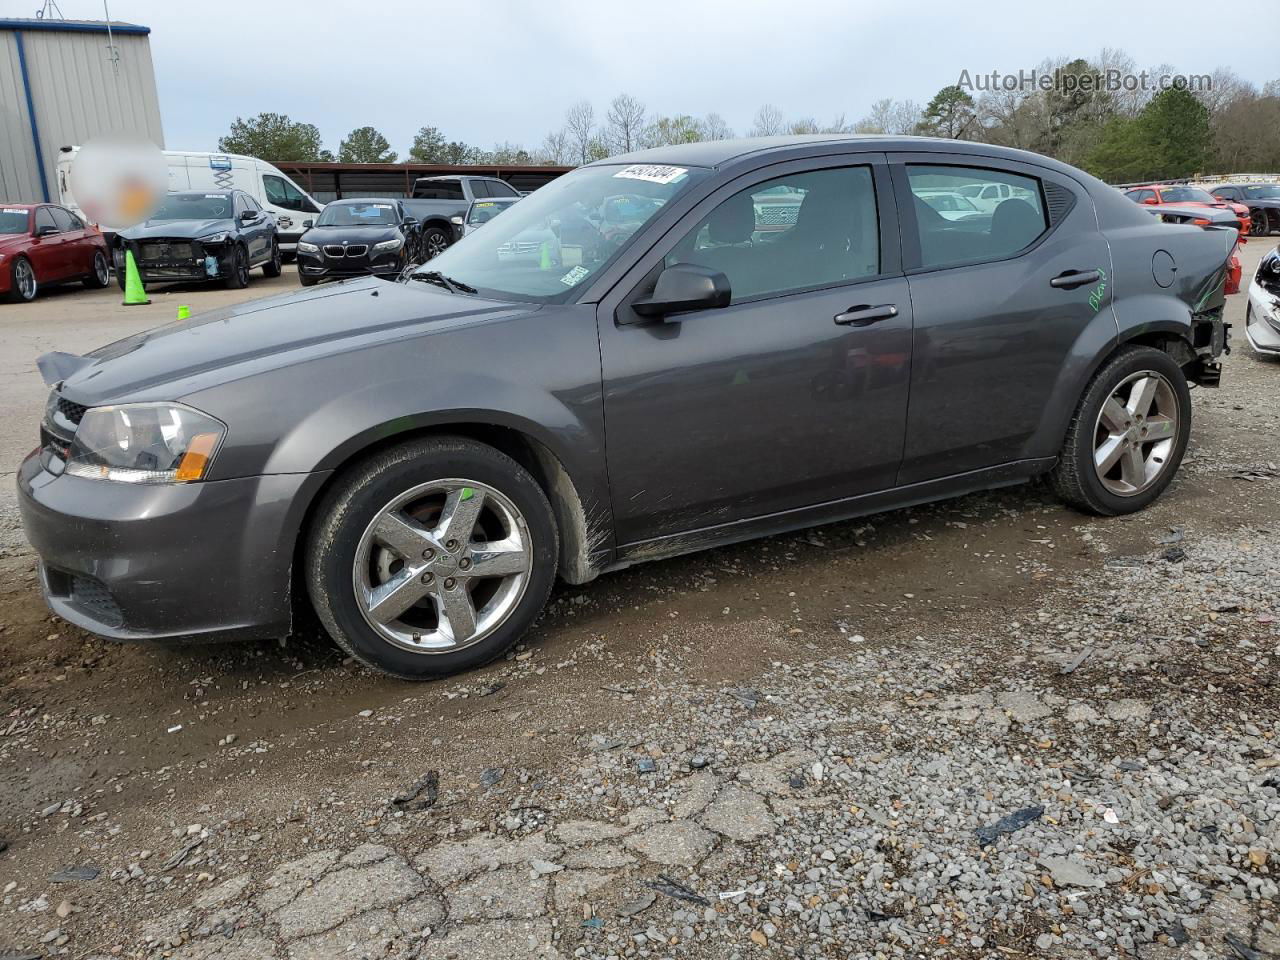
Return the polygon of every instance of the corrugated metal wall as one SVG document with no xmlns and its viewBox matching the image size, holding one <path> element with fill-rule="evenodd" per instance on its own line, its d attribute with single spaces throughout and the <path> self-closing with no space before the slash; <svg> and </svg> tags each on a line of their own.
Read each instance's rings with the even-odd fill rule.
<svg viewBox="0 0 1280 960">
<path fill-rule="evenodd" d="M 20 70 L 16 37 L 10 32 L 0 31 L 0 201 L 40 200 L 40 184 Z"/>
<path fill-rule="evenodd" d="M 163 148 L 164 144 L 154 70 L 146 35 L 116 33 L 112 39 L 119 54 L 118 73 L 111 64 L 106 33 L 47 30 L 22 30 L 28 74 L 51 200 L 57 200 L 56 162 L 60 146 L 80 144 L 99 136 L 118 135 L 148 139 Z M 0 199 L 13 201 L 42 199 L 38 169 L 34 168 L 31 129 L 28 120 L 13 31 L 0 31 L 0 104 L 3 141 L 0 145 Z"/>
</svg>

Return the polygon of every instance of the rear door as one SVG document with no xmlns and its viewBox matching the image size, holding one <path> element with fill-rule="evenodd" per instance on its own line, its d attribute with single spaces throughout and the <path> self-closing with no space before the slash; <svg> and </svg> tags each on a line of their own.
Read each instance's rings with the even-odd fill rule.
<svg viewBox="0 0 1280 960">
<path fill-rule="evenodd" d="M 909 418 L 899 484 L 909 484 L 1026 459 L 1056 455 L 1056 449 L 1036 449 L 1032 441 L 1065 364 L 1086 327 L 1104 310 L 1110 336 L 1116 334 L 1110 304 L 1111 260 L 1087 191 L 1069 177 L 1035 165 L 964 155 L 903 153 L 890 156 L 902 216 L 904 257 L 915 321 Z M 977 182 L 1006 187 L 1011 196 L 980 217 L 946 221 L 919 198 L 919 193 Z"/>
<path fill-rule="evenodd" d="M 824 503 L 892 486 L 902 452 L 910 363 L 911 303 L 899 263 L 897 216 L 882 154 L 858 154 L 780 163 L 732 181 L 699 204 L 652 248 L 602 302 L 598 312 L 608 437 L 607 458 L 617 536 L 621 546 Z M 650 294 L 659 271 L 675 263 L 693 263 L 724 273 L 732 289 L 731 305 L 660 319 L 640 317 L 628 305 Z"/>
</svg>

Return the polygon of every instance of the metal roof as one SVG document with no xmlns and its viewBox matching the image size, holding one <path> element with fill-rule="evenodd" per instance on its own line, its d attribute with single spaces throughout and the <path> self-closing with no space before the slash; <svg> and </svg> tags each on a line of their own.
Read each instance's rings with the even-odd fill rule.
<svg viewBox="0 0 1280 960">
<path fill-rule="evenodd" d="M 0 22 L 0 30 L 29 31 L 82 32 L 107 34 L 109 32 L 123 34 L 148 35 L 151 31 L 149 27 L 125 22 L 117 22 L 74 20 L 22 18 L 2 18 Z"/>
</svg>

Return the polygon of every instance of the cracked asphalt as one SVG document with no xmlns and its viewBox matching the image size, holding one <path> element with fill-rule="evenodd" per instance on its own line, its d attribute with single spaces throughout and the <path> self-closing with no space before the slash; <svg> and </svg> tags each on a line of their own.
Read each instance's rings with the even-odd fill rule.
<svg viewBox="0 0 1280 960">
<path fill-rule="evenodd" d="M 529 641 L 503 662 L 447 681 L 410 685 L 367 673 L 311 632 L 283 643 L 174 649 L 106 644 L 50 617 L 39 598 L 9 488 L 0 497 L 0 831 L 0 955 L 205 958 L 1012 957 L 1280 957 L 1277 877 L 1280 858 L 1280 600 L 1275 587 L 1280 570 L 1280 365 L 1254 356 L 1242 336 L 1243 296 L 1228 306 L 1236 332 L 1221 391 L 1196 390 L 1192 450 L 1172 490 L 1144 514 L 1104 521 L 1065 510 L 1039 485 L 998 491 L 633 568 L 581 587 L 560 587 Z M 30 307 L 2 308 L 0 449 L 9 472 L 32 445 L 45 394 L 32 361 L 44 349 L 81 351 L 193 308 L 293 285 L 292 273 L 241 292 L 190 290 L 155 296 L 152 307 L 122 309 L 114 292 L 60 291 Z M 1254 241 L 1244 249 L 1246 277 L 1271 245 Z M 430 770 L 439 788 L 410 795 Z"/>
</svg>

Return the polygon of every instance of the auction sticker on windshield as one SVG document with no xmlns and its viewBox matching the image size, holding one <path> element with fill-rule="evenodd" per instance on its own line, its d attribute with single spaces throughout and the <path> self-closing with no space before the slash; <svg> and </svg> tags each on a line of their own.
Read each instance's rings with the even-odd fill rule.
<svg viewBox="0 0 1280 960">
<path fill-rule="evenodd" d="M 615 178 L 630 179 L 656 183 L 664 185 L 672 183 L 687 173 L 687 168 L 665 165 L 637 164 L 626 167 L 614 175 Z"/>
<path fill-rule="evenodd" d="M 574 286 L 590 273 L 589 269 L 582 265 L 578 265 L 569 271 L 560 278 L 560 282 L 568 286 Z"/>
</svg>

